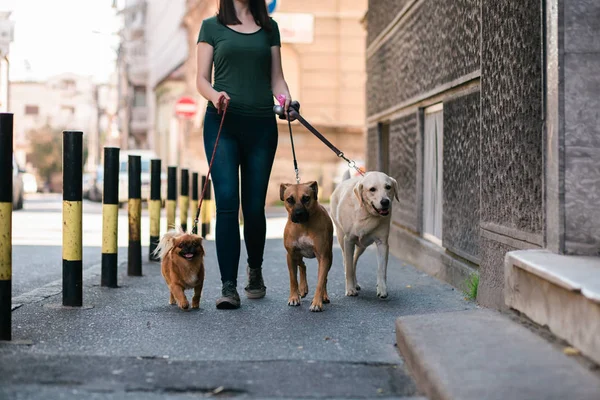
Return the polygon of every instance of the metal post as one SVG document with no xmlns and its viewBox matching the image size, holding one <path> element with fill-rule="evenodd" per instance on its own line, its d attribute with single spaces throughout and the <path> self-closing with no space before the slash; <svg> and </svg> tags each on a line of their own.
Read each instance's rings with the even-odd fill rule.
<svg viewBox="0 0 600 400">
<path fill-rule="evenodd" d="M 211 191 L 211 181 L 209 178 L 206 190 L 204 195 L 201 212 L 202 233 L 202 237 L 206 237 L 206 235 L 210 233 L 210 227 L 212 210 Z M 206 183 L 206 176 L 202 176 L 202 188 Z"/>
<path fill-rule="evenodd" d="M 149 258 L 150 261 L 160 261 L 160 258 L 153 254 L 158 245 L 160 238 L 160 225 L 161 203 L 161 159 L 151 159 L 150 196 L 149 204 L 150 224 L 150 235 Z"/>
<path fill-rule="evenodd" d="M 128 155 L 128 180 L 129 178 L 128 197 L 129 243 L 128 250 L 128 276 L 142 276 L 141 234 L 141 156 L 137 155 Z"/>
<path fill-rule="evenodd" d="M 8 341 L 12 340 L 12 320 L 11 312 L 12 290 L 12 205 L 13 183 L 13 113 L 0 113 L 0 340 L 4 340 Z"/>
<path fill-rule="evenodd" d="M 63 263 L 63 306 L 82 307 L 82 172 L 83 166 L 82 149 L 82 142 L 83 131 L 63 131 L 63 247 L 62 251 Z"/>
<path fill-rule="evenodd" d="M 187 232 L 187 228 L 189 205 L 189 169 L 181 169 L 181 184 L 179 204 L 180 212 L 180 222 L 182 231 Z"/>
<path fill-rule="evenodd" d="M 177 199 L 176 201 L 177 193 L 177 167 L 173 166 L 168 166 L 167 187 L 167 201 L 166 205 L 167 211 L 167 230 L 175 229 L 176 225 L 175 226 Z"/>
<path fill-rule="evenodd" d="M 104 147 L 104 172 L 103 195 L 103 202 L 102 213 L 103 217 L 102 234 L 102 257 L 101 286 L 113 288 L 117 288 L 118 256 L 118 224 L 119 196 L 118 192 L 119 188 L 119 160 L 120 148 L 116 147 Z"/>
<path fill-rule="evenodd" d="M 196 217 L 197 210 L 199 198 L 198 179 L 199 176 L 197 172 L 193 172 L 192 175 L 192 187 L 191 192 L 192 190 L 190 205 L 190 215 L 192 219 L 192 226 Z"/>
</svg>

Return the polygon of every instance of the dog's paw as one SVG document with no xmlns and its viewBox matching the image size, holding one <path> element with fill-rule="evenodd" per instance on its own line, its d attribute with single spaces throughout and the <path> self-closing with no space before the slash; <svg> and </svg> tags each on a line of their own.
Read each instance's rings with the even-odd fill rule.
<svg viewBox="0 0 600 400">
<path fill-rule="evenodd" d="M 308 286 L 303 286 L 301 285 L 299 289 L 299 293 L 301 297 L 301 298 L 305 298 L 307 296 L 309 289 L 308 291 Z"/>
<path fill-rule="evenodd" d="M 323 298 L 322 300 L 324 304 L 328 304 L 330 303 L 330 299 L 326 293 L 324 296 L 323 294 Z"/>
<path fill-rule="evenodd" d="M 357 292 L 356 288 L 347 288 L 346 291 L 346 296 L 353 297 L 358 296 L 358 290 Z"/>
<path fill-rule="evenodd" d="M 191 308 L 194 309 L 199 309 L 200 307 L 200 302 L 198 301 L 199 302 L 194 302 L 193 300 Z"/>
<path fill-rule="evenodd" d="M 323 310 L 323 305 L 324 304 L 313 301 L 309 309 L 312 312 L 322 312 Z"/>
<path fill-rule="evenodd" d="M 289 298 L 288 303 L 289 306 L 300 306 L 300 304 L 301 302 L 299 297 L 296 297 L 294 296 Z"/>
<path fill-rule="evenodd" d="M 177 304 L 175 299 L 171 293 L 169 300 L 169 305 L 175 305 Z"/>
<path fill-rule="evenodd" d="M 190 305 L 188 301 L 186 301 L 184 302 L 180 305 L 180 308 L 183 310 L 188 310 L 190 306 Z"/>
<path fill-rule="evenodd" d="M 360 284 L 359 286 L 357 283 L 356 288 L 356 290 L 359 291 L 361 290 Z"/>
<path fill-rule="evenodd" d="M 378 285 L 377 290 L 377 297 L 383 299 L 387 298 L 388 297 L 387 288 L 384 288 L 386 287 L 380 289 Z"/>
</svg>

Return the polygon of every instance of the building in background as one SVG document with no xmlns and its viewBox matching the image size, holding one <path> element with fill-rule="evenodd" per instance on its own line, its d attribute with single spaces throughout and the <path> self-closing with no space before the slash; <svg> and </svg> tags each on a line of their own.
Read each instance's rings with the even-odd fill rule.
<svg viewBox="0 0 600 400">
<path fill-rule="evenodd" d="M 14 39 L 14 28 L 15 22 L 9 19 L 11 12 L 3 11 L 5 12 L 0 12 L 0 112 L 7 112 L 9 101 L 9 54 L 10 44 Z"/>
<path fill-rule="evenodd" d="M 401 258 L 461 288 L 471 272 L 479 272 L 478 302 L 488 307 L 517 309 L 600 362 L 600 344 L 598 340 L 599 290 L 593 286 L 600 274 L 600 126 L 598 118 L 598 96 L 600 92 L 600 3 L 581 0 L 566 2 L 560 0 L 503 2 L 488 0 L 442 2 L 435 0 L 370 1 L 368 12 L 367 81 L 368 167 L 385 171 L 398 180 L 400 204 L 395 207 L 391 237 L 392 251 Z"/>
<path fill-rule="evenodd" d="M 149 74 L 149 63 L 146 32 L 148 3 L 146 0 L 124 0 L 118 14 L 122 17 L 121 42 L 119 48 L 117 60 L 117 69 L 118 79 L 117 83 L 118 97 L 118 127 L 120 134 L 120 146 L 121 150 L 136 149 L 151 149 L 152 127 L 148 104 L 148 93 L 147 89 Z M 115 1 L 114 7 L 118 6 Z"/>
<path fill-rule="evenodd" d="M 99 133 L 108 129 L 107 120 L 108 115 L 115 112 L 115 107 L 111 104 L 110 85 L 97 86 L 90 77 L 68 73 L 54 76 L 43 82 L 31 81 L 10 81 L 10 98 L 8 112 L 14 113 L 14 137 L 15 155 L 20 165 L 26 166 L 28 170 L 33 170 L 32 163 L 30 132 L 41 129 L 45 126 L 55 130 L 79 130 L 84 132 L 84 141 L 87 152 L 86 170 L 93 171 L 100 162 L 102 143 Z M 114 87 L 112 93 L 112 101 L 115 102 Z"/>
</svg>

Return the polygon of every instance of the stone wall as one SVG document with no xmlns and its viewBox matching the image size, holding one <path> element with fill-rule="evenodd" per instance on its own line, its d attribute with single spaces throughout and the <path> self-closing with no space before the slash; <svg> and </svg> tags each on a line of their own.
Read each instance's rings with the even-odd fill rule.
<svg viewBox="0 0 600 400">
<path fill-rule="evenodd" d="M 564 147 L 565 233 L 565 254 L 593 255 L 600 256 L 600 38 L 600 2 L 591 0 L 564 1 Z"/>
</svg>

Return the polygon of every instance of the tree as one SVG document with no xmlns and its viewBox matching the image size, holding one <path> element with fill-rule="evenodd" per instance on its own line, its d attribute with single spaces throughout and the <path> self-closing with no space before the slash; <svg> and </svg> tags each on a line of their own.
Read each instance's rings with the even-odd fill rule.
<svg viewBox="0 0 600 400">
<path fill-rule="evenodd" d="M 31 145 L 30 160 L 31 164 L 37 169 L 39 176 L 43 179 L 45 183 L 49 184 L 53 175 L 62 171 L 62 131 L 51 127 L 48 124 L 38 129 L 31 130 L 28 134 Z"/>
<path fill-rule="evenodd" d="M 50 184 L 53 175 L 62 172 L 63 164 L 63 130 L 46 125 L 37 129 L 31 130 L 28 134 L 31 145 L 31 151 L 28 158 L 31 163 L 45 183 Z M 82 167 L 87 160 L 88 154 L 87 138 L 84 134 L 82 146 Z"/>
</svg>

